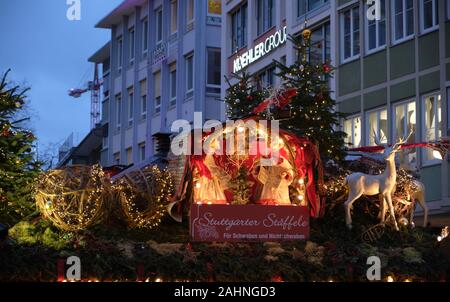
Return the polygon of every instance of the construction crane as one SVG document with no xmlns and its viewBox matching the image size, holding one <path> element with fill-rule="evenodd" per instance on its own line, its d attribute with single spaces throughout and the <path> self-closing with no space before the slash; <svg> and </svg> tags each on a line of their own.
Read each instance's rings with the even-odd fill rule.
<svg viewBox="0 0 450 302">
<path fill-rule="evenodd" d="M 91 113 L 90 111 L 91 119 L 91 129 L 94 129 L 99 122 L 100 124 L 100 88 L 103 83 L 103 81 L 99 79 L 98 70 L 98 65 L 99 64 L 95 63 L 94 72 L 94 79 L 91 81 L 89 81 L 86 88 L 71 88 L 68 92 L 69 96 L 76 98 L 79 98 L 83 94 L 89 91 L 91 92 Z"/>
</svg>

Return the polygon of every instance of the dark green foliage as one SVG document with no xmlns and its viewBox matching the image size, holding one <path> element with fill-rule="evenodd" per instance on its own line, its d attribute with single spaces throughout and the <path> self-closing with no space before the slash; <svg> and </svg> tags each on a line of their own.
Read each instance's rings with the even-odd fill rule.
<svg viewBox="0 0 450 302">
<path fill-rule="evenodd" d="M 230 87 L 227 91 L 227 95 L 225 99 L 227 106 L 227 119 L 237 120 L 245 118 L 253 115 L 252 112 L 255 107 L 264 99 L 264 93 L 261 89 L 257 89 L 256 80 L 244 72 L 242 75 L 233 75 L 239 79 L 239 83 Z"/>
<path fill-rule="evenodd" d="M 329 78 L 331 77 L 332 67 L 327 63 L 318 63 L 317 60 L 310 59 L 314 54 L 314 50 L 318 45 L 311 45 L 311 40 L 301 36 L 297 38 L 291 37 L 297 52 L 297 60 L 289 67 L 277 61 L 277 67 L 281 70 L 277 75 L 281 77 L 284 88 L 293 88 L 297 89 L 297 94 L 292 100 L 290 105 L 292 114 L 292 118 L 281 121 L 281 127 L 291 131 L 302 137 L 306 137 L 318 143 L 320 152 L 323 157 L 339 161 L 343 159 L 344 155 L 344 139 L 346 134 L 339 130 L 339 119 L 345 116 L 335 110 L 336 101 L 330 97 Z"/>
<path fill-rule="evenodd" d="M 369 216 L 364 216 L 365 206 L 355 207 L 354 231 L 348 231 L 345 226 L 343 211 L 340 206 L 327 213 L 323 220 L 312 220 L 310 241 L 275 243 L 210 243 L 189 243 L 188 234 L 188 223 L 178 224 L 166 219 L 158 229 L 145 232 L 112 227 L 98 227 L 91 232 L 68 233 L 50 228 L 43 222 L 38 221 L 23 227 L 32 231 L 37 243 L 31 244 L 16 244 L 0 247 L 0 280 L 40 280 L 45 281 L 56 280 L 56 264 L 58 259 L 74 255 L 79 256 L 82 262 L 82 279 L 89 279 L 133 281 L 137 279 L 136 269 L 141 264 L 144 269 L 143 278 L 153 280 L 160 278 L 166 281 L 184 280 L 199 281 L 268 281 L 281 279 L 287 281 L 366 281 L 367 256 L 379 256 L 382 261 L 382 274 L 384 281 L 389 274 L 397 280 L 411 279 L 417 281 L 438 281 L 450 273 L 450 265 L 442 255 L 436 236 L 439 230 L 417 228 L 413 230 L 404 228 L 399 232 L 387 229 L 380 240 L 372 244 L 364 243 L 361 239 L 361 233 L 366 226 L 377 222 Z"/>
<path fill-rule="evenodd" d="M 35 205 L 32 196 L 33 185 L 35 180 L 39 173 L 40 164 L 35 161 L 32 149 L 35 138 L 32 132 L 25 128 L 22 124 L 28 119 L 17 117 L 22 113 L 23 107 L 26 101 L 26 95 L 27 89 L 23 89 L 18 86 L 11 85 L 6 78 L 8 73 L 5 73 L 0 83 L 0 221 L 7 224 L 12 225 L 22 218 L 32 214 L 35 210 Z"/>
</svg>

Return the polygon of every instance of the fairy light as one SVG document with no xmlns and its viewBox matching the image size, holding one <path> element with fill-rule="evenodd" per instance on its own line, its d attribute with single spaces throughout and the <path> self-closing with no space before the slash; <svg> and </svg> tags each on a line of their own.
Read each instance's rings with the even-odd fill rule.
<svg viewBox="0 0 450 302">
<path fill-rule="evenodd" d="M 61 229 L 68 231 L 75 231 L 85 229 L 102 221 L 106 213 L 106 200 L 108 196 L 109 188 L 109 182 L 99 164 L 91 167 L 85 166 L 73 166 L 62 169 L 58 169 L 50 171 L 42 175 L 40 179 L 36 184 L 35 193 L 36 204 L 44 218 L 48 219 L 56 226 Z"/>
<path fill-rule="evenodd" d="M 439 236 L 437 236 L 437 241 L 440 242 L 446 238 L 448 237 L 449 233 L 449 227 L 447 226 L 445 227 L 441 230 L 441 232 Z"/>
<path fill-rule="evenodd" d="M 129 226 L 135 228 L 146 228 L 151 229 L 156 227 L 161 223 L 162 219 L 167 213 L 165 202 L 172 193 L 174 188 L 171 175 L 167 170 L 160 170 L 157 166 L 147 167 L 144 174 L 147 174 L 143 181 L 147 182 L 147 192 L 140 192 L 140 196 L 136 192 L 136 190 L 126 177 L 119 179 L 115 186 L 124 213 L 128 221 Z M 139 197 L 144 198 L 147 202 L 147 203 L 144 209 L 139 209 L 136 204 Z"/>
<path fill-rule="evenodd" d="M 387 282 L 394 282 L 394 278 L 392 276 L 388 276 L 387 278 Z"/>
</svg>

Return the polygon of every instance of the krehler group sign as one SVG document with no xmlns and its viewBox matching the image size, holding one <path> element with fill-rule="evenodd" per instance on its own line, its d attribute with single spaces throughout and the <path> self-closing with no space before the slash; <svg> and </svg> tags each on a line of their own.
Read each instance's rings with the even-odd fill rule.
<svg viewBox="0 0 450 302">
<path fill-rule="evenodd" d="M 285 43 L 287 39 L 286 26 L 284 26 L 282 30 L 278 30 L 273 34 L 268 37 L 262 42 L 258 44 L 253 48 L 248 50 L 234 59 L 233 66 L 233 72 L 236 73 L 240 71 L 259 59 L 263 57 L 281 45 Z"/>
<path fill-rule="evenodd" d="M 304 240 L 309 238 L 309 211 L 308 207 L 300 206 L 278 206 L 256 205 L 215 205 L 193 204 L 191 207 L 190 230 L 190 236 L 192 241 L 204 242 L 219 241 L 241 242 L 246 241 L 272 241 L 295 240 Z"/>
</svg>

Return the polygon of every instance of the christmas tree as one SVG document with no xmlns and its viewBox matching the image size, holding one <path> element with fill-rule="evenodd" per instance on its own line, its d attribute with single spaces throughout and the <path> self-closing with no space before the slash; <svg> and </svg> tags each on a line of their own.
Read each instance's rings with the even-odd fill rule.
<svg viewBox="0 0 450 302">
<path fill-rule="evenodd" d="M 251 116 L 253 110 L 263 99 L 264 95 L 264 91 L 257 89 L 257 85 L 253 85 L 256 80 L 246 73 L 241 74 L 233 76 L 239 79 L 238 83 L 232 86 L 227 78 L 227 81 L 230 87 L 227 91 L 227 95 L 225 101 L 227 105 L 227 116 L 229 119 L 236 120 Z"/>
<path fill-rule="evenodd" d="M 339 161 L 344 158 L 344 139 L 346 134 L 339 130 L 339 119 L 344 117 L 344 115 L 335 111 L 336 102 L 330 97 L 329 79 L 331 75 L 332 69 L 328 62 L 320 63 L 312 59 L 314 56 L 314 49 L 318 49 L 320 45 L 312 45 L 311 40 L 311 30 L 305 29 L 300 37 L 291 37 L 298 55 L 294 64 L 287 66 L 277 61 L 277 67 L 281 70 L 278 74 L 282 80 L 283 90 L 296 89 L 297 93 L 292 97 L 289 105 L 291 109 L 291 117 L 281 121 L 281 126 L 286 129 L 318 143 L 320 152 L 323 158 L 328 158 Z"/>
<path fill-rule="evenodd" d="M 27 89 L 23 89 L 18 86 L 11 85 L 6 79 L 8 72 L 6 72 L 3 77 L 0 83 L 0 221 L 12 225 L 20 219 L 35 212 L 35 205 L 32 196 L 33 184 L 39 172 L 40 165 L 34 158 L 34 154 L 32 150 L 32 145 L 35 138 L 31 131 L 25 128 L 22 124 L 29 119 L 18 117 L 23 111 L 26 98 Z"/>
</svg>

